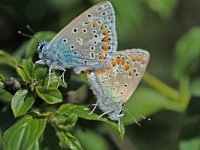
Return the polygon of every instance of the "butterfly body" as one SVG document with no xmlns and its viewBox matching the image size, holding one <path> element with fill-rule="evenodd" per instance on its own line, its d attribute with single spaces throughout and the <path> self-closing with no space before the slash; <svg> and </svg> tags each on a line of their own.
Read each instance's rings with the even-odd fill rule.
<svg viewBox="0 0 200 150">
<path fill-rule="evenodd" d="M 139 49 L 133 49 L 131 50 L 119 51 L 113 56 L 112 61 L 105 69 L 101 69 L 94 72 L 89 73 L 88 76 L 89 83 L 93 92 L 97 97 L 97 104 L 102 111 L 106 114 L 108 114 L 108 115 L 111 120 L 118 120 L 124 115 L 123 112 L 123 105 L 130 97 L 137 87 L 146 69 L 149 59 L 149 53 L 146 51 Z"/>
<path fill-rule="evenodd" d="M 39 63 L 45 64 L 49 65 L 52 70 L 63 70 L 66 68 L 74 68 L 75 73 L 80 73 L 81 71 L 92 70 L 96 70 L 104 67 L 106 64 L 110 62 L 110 58 L 112 54 L 116 51 L 117 47 L 117 37 L 115 29 L 115 13 L 113 8 L 110 2 L 102 2 L 92 7 L 86 11 L 76 18 L 59 32 L 50 42 L 43 42 L 39 44 L 37 51 L 40 58 Z"/>
</svg>

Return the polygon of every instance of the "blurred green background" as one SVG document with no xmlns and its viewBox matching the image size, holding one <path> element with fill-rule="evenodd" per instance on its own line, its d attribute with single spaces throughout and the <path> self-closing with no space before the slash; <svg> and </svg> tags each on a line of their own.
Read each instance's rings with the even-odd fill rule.
<svg viewBox="0 0 200 150">
<path fill-rule="evenodd" d="M 132 114 L 127 116 L 123 119 L 126 125 L 126 132 L 124 142 L 120 141 L 116 134 L 111 130 L 104 130 L 100 126 L 103 124 L 82 121 L 82 127 L 77 127 L 75 134 L 83 146 L 87 150 L 113 150 L 117 149 L 128 150 L 200 150 L 200 66 L 200 4 L 200 0 L 110 0 L 114 7 L 116 14 L 116 21 L 118 37 L 118 50 L 122 50 L 130 48 L 140 48 L 149 51 L 151 55 L 150 63 L 147 69 L 147 73 L 133 96 L 126 106 Z M 44 31 L 52 31 L 57 32 L 60 30 L 78 15 L 101 0 L 4 0 L 0 0 L 0 49 L 7 51 L 6 52 L 13 53 L 21 47 L 25 41 L 29 41 L 29 38 L 20 35 L 16 32 L 19 30 L 31 35 L 33 34 L 25 27 L 28 23 L 35 32 Z M 76 94 L 80 97 L 73 98 L 75 92 L 88 93 L 92 95 L 87 86 L 69 92 L 68 101 L 80 100 L 84 100 L 83 104 L 88 105 L 87 100 L 88 96 Z M 126 119 L 135 116 L 137 120 L 141 120 L 140 114 L 151 118 L 151 121 L 143 120 L 140 122 L 141 126 L 135 124 L 134 119 Z M 13 117 L 11 113 L 4 117 L 4 121 Z M 1 128 L 2 133 L 9 127 L 10 124 Z M 2 110 L 6 104 L 0 100 Z M 0 73 L 5 71 L 1 68 Z M 95 100 L 93 95 L 93 102 Z"/>
</svg>

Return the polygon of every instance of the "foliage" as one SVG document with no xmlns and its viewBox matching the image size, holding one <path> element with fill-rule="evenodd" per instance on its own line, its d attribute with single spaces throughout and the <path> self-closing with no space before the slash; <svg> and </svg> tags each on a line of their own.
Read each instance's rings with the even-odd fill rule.
<svg viewBox="0 0 200 150">
<path fill-rule="evenodd" d="M 179 140 L 177 146 L 182 150 L 198 150 L 200 147 L 199 143 L 200 137 L 199 127 L 200 123 L 199 117 L 196 117 L 196 112 L 190 110 L 197 109 L 197 115 L 198 111 L 200 91 L 200 79 L 198 75 L 200 48 L 200 27 L 194 27 L 182 33 L 180 37 L 173 41 L 174 44 L 170 53 L 173 57 L 162 56 L 160 60 L 154 52 L 150 50 L 152 65 L 150 61 L 149 70 L 154 73 L 145 72 L 143 79 L 145 86 L 140 86 L 125 105 L 127 113 L 120 123 L 111 121 L 105 117 L 98 118 L 100 113 L 96 112 L 89 114 L 92 109 L 88 105 L 96 98 L 91 96 L 86 78 L 83 74 L 79 75 L 75 75 L 71 70 L 67 70 L 64 83 L 59 79 L 61 72 L 55 71 L 49 75 L 47 66 L 39 65 L 35 63 L 38 59 L 36 52 L 37 43 L 41 40 L 51 40 L 57 33 L 48 31 L 35 34 L 28 42 L 23 42 L 11 55 L 4 50 L 0 50 L 0 103 L 3 104 L 0 111 L 0 116 L 2 120 L 0 126 L 0 149 L 11 150 L 14 146 L 16 150 L 35 149 L 70 149 L 74 150 L 91 149 L 109 149 L 114 146 L 104 139 L 109 134 L 115 143 L 117 138 L 122 145 L 120 140 L 128 138 L 129 133 L 125 134 L 125 127 L 129 128 L 133 124 L 137 123 L 149 116 L 154 115 L 163 110 L 169 110 L 178 113 L 182 115 L 187 114 L 191 115 L 181 124 L 178 132 Z M 141 33 L 145 35 L 142 46 L 148 47 L 148 35 L 145 31 L 144 25 L 153 24 L 157 15 L 159 18 L 162 22 L 161 27 L 165 28 L 167 22 L 174 17 L 174 12 L 179 4 L 178 0 L 147 0 L 143 1 L 135 0 L 129 0 L 121 1 L 111 0 L 116 11 L 117 27 L 119 38 L 119 48 L 123 47 L 128 48 L 127 43 L 132 43 L 131 39 L 133 35 L 128 35 L 130 31 L 133 34 Z M 38 3 L 32 1 L 28 8 L 35 6 L 45 6 L 43 10 L 39 10 L 40 14 L 33 14 L 37 17 L 32 16 L 31 22 L 34 24 L 34 17 L 39 21 L 45 13 L 44 9 L 59 10 L 59 22 L 61 26 L 72 18 L 75 14 L 71 9 L 75 6 L 85 10 L 84 6 L 79 4 L 80 0 L 72 1 L 61 1 L 49 0 L 46 6 Z M 154 19 L 150 20 L 148 12 L 153 14 Z M 94 4 L 101 1 L 99 0 L 89 1 Z M 160 42 L 154 39 L 153 46 Z M 149 31 L 152 35 L 157 29 Z M 133 44 L 140 45 L 140 39 L 139 41 Z M 164 67 L 165 63 L 165 59 L 168 66 Z M 49 76 L 51 81 L 48 87 Z M 159 64 L 164 65 L 158 69 Z M 171 70 L 166 71 L 170 65 Z M 49 28 L 54 23 L 50 22 Z M 154 63 L 157 61 L 163 61 L 160 63 Z M 163 78 L 164 82 L 157 78 Z M 68 18 L 64 19 L 67 13 Z M 166 35 L 167 31 L 161 34 Z M 158 73 L 157 70 L 165 73 Z M 128 44 L 129 47 L 134 45 Z M 65 9 L 66 7 L 70 10 Z"/>
</svg>

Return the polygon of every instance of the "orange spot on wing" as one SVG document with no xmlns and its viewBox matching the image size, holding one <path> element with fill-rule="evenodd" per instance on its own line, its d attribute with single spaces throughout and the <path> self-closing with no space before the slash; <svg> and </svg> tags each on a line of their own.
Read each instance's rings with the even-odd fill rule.
<svg viewBox="0 0 200 150">
<path fill-rule="evenodd" d="M 105 70 L 104 69 L 101 69 L 97 70 L 97 73 L 100 74 L 104 74 L 105 72 Z"/>
<path fill-rule="evenodd" d="M 134 61 L 138 59 L 138 56 L 132 56 L 132 60 Z"/>
<path fill-rule="evenodd" d="M 104 35 L 108 35 L 108 31 L 106 29 L 103 33 Z"/>
<path fill-rule="evenodd" d="M 93 22 L 93 27 L 97 27 L 98 25 L 96 21 Z"/>
<path fill-rule="evenodd" d="M 112 61 L 112 65 L 113 67 L 116 66 L 116 61 Z"/>
<path fill-rule="evenodd" d="M 99 58 L 101 61 L 105 60 L 105 54 L 99 54 Z"/>
<path fill-rule="evenodd" d="M 102 30 L 106 29 L 105 25 L 103 24 L 101 27 Z"/>
<path fill-rule="evenodd" d="M 103 50 L 107 52 L 109 48 L 109 45 L 104 45 L 102 46 Z"/>
<path fill-rule="evenodd" d="M 86 25 L 90 24 L 90 21 L 86 21 L 85 23 Z"/>
<path fill-rule="evenodd" d="M 125 65 L 124 67 L 125 71 L 129 70 L 130 69 L 130 65 Z"/>
<path fill-rule="evenodd" d="M 125 62 L 122 58 L 121 60 L 121 64 L 124 65 L 125 63 Z"/>
<path fill-rule="evenodd" d="M 148 62 L 144 59 L 142 59 L 141 62 L 143 64 L 147 63 Z"/>
<path fill-rule="evenodd" d="M 104 43 L 105 42 L 108 42 L 109 41 L 109 37 L 107 36 L 103 38 Z"/>
<path fill-rule="evenodd" d="M 121 63 L 121 59 L 120 58 L 116 58 L 118 59 L 116 60 L 118 65 Z"/>
<path fill-rule="evenodd" d="M 128 75 L 131 76 L 132 76 L 131 71 L 129 71 Z"/>
</svg>

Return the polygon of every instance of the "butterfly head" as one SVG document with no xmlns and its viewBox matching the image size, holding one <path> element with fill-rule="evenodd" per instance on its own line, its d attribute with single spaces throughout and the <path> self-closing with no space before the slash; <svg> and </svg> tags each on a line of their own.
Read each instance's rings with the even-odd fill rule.
<svg viewBox="0 0 200 150">
<path fill-rule="evenodd" d="M 119 118 L 122 118 L 125 114 L 125 112 L 123 108 L 119 109 L 121 110 L 115 110 L 113 111 L 108 114 L 110 119 L 116 121 L 121 119 Z"/>
<path fill-rule="evenodd" d="M 37 50 L 38 55 L 39 53 L 39 58 L 42 59 L 44 53 L 45 53 L 47 42 L 43 41 L 43 42 L 38 43 Z"/>
</svg>

